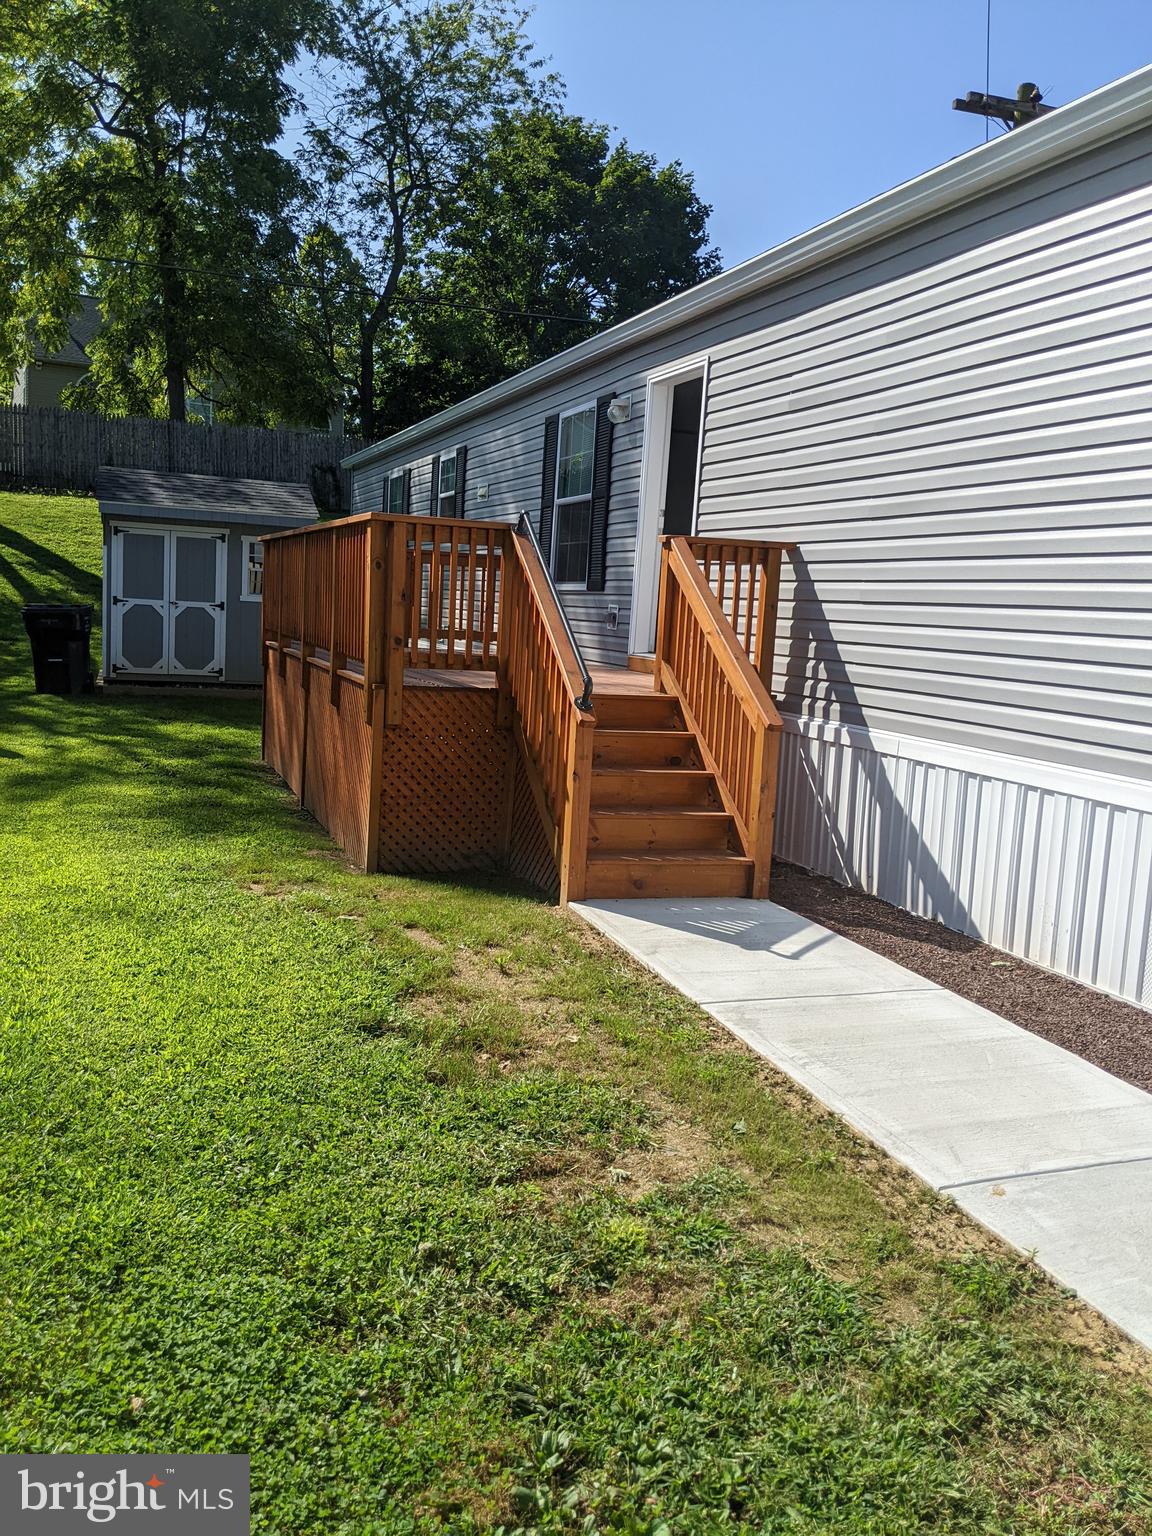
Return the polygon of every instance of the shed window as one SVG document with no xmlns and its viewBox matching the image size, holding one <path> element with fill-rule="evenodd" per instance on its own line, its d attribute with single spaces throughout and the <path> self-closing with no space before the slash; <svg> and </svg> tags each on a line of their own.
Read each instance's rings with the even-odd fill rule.
<svg viewBox="0 0 1152 1536">
<path fill-rule="evenodd" d="M 402 515 L 405 511 L 405 482 L 406 472 L 403 468 L 391 473 L 387 479 L 384 510 L 389 514 Z"/>
<path fill-rule="evenodd" d="M 243 601 L 262 601 L 263 561 L 263 546 L 259 538 L 246 536 L 242 540 L 242 564 L 241 597 Z"/>
<path fill-rule="evenodd" d="M 596 427 L 596 405 L 592 403 L 562 415 L 559 423 L 552 558 L 553 575 L 558 585 L 584 586 L 588 576 L 592 512 L 592 496 Z"/>
</svg>

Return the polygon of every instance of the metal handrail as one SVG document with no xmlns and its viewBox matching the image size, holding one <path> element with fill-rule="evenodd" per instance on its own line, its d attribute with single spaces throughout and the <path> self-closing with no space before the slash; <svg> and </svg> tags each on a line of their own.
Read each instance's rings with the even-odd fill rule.
<svg viewBox="0 0 1152 1536">
<path fill-rule="evenodd" d="M 576 704 L 577 709 L 590 713 L 592 706 L 593 680 L 553 579 L 548 563 L 545 559 L 533 526 L 527 514 L 521 511 L 518 518 L 517 532 L 528 537 L 538 557 L 551 593 L 556 603 L 566 635 L 575 655 L 581 674 L 584 689 Z"/>
</svg>

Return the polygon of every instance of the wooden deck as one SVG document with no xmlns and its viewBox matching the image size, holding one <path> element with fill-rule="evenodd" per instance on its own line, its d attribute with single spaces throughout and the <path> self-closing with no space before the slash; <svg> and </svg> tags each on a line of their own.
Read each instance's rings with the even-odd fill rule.
<svg viewBox="0 0 1152 1536">
<path fill-rule="evenodd" d="M 403 675 L 403 685 L 406 689 L 424 687 L 497 689 L 498 679 L 495 670 L 440 670 L 405 668 Z M 632 669 L 592 664 L 589 669 L 593 680 L 595 698 L 649 695 L 653 692 L 653 675 Z"/>
<path fill-rule="evenodd" d="M 529 529 L 469 520 L 396 518 L 373 514 L 266 539 L 264 586 L 264 757 L 362 868 L 417 874 L 506 869 L 567 900 L 586 896 L 767 895 L 780 722 L 767 688 L 781 545 L 716 545 L 676 538 L 664 543 L 656 655 L 651 672 L 583 664 Z"/>
</svg>

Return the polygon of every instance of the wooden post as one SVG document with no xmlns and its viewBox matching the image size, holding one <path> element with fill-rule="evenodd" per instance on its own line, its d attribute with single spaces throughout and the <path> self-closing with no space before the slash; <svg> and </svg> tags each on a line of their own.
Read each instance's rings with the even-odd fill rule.
<svg viewBox="0 0 1152 1536">
<path fill-rule="evenodd" d="M 656 693 L 663 690 L 663 668 L 666 661 L 665 648 L 667 643 L 668 611 L 671 599 L 669 562 L 670 550 L 670 540 L 662 537 L 661 544 L 659 586 L 657 608 L 657 626 L 655 646 L 655 661 L 653 679 L 653 686 Z"/>
<path fill-rule="evenodd" d="M 767 691 L 772 692 L 775 644 L 779 605 L 779 596 L 782 552 L 778 548 L 767 551 L 763 557 L 760 574 L 758 612 L 754 665 Z"/>
<path fill-rule="evenodd" d="M 339 705 L 339 671 L 344 667 L 346 659 L 337 649 L 338 603 L 338 574 L 341 533 L 336 529 L 331 529 L 331 538 L 329 640 L 329 703 L 334 709 Z"/>
<path fill-rule="evenodd" d="M 385 615 L 385 580 L 384 523 L 373 517 L 367 525 L 367 547 L 364 575 L 365 584 L 363 661 L 364 669 L 364 713 L 366 722 L 372 723 L 374 715 L 374 690 L 383 680 L 384 673 Z"/>
<path fill-rule="evenodd" d="M 375 707 L 370 725 L 369 758 L 369 773 L 367 791 L 364 872 L 369 873 L 377 872 L 379 868 L 379 848 L 382 813 L 382 783 L 385 743 L 384 720 L 385 700 L 377 693 Z"/>
<path fill-rule="evenodd" d="M 759 729 L 754 745 L 751 781 L 751 815 L 749 821 L 749 852 L 754 861 L 751 896 L 757 899 L 767 899 L 769 891 L 774 832 L 775 803 L 777 790 L 781 729 L 778 725 Z"/>
<path fill-rule="evenodd" d="M 387 578 L 384 623 L 385 628 L 383 661 L 385 689 L 383 723 L 385 727 L 400 725 L 403 711 L 403 680 L 407 635 L 406 619 L 412 595 L 409 589 L 407 549 L 408 523 L 397 519 L 388 525 Z"/>
<path fill-rule="evenodd" d="M 566 806 L 559 868 L 561 905 L 582 899 L 586 889 L 595 719 L 574 710 L 569 734 Z"/>
</svg>

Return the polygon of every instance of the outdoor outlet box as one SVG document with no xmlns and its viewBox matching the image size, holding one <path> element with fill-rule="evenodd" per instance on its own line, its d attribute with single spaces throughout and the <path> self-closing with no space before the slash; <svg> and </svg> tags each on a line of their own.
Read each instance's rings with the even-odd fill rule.
<svg viewBox="0 0 1152 1536">
<path fill-rule="evenodd" d="M 489 487 L 488 483 L 483 483 L 477 487 L 477 499 L 481 502 L 486 502 L 489 498 Z"/>
<path fill-rule="evenodd" d="M 617 630 L 619 626 L 619 605 L 610 605 L 607 611 L 606 626 L 609 630 Z"/>
</svg>

